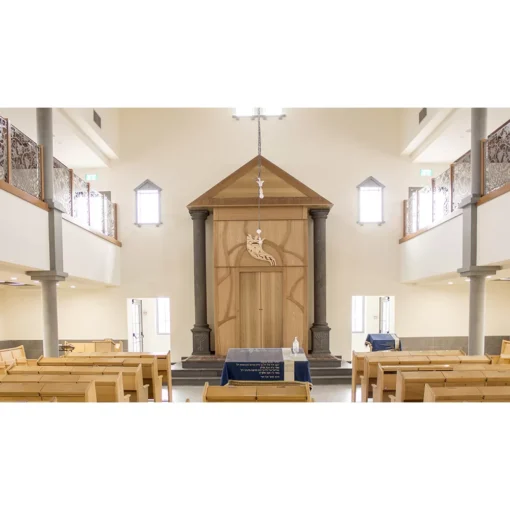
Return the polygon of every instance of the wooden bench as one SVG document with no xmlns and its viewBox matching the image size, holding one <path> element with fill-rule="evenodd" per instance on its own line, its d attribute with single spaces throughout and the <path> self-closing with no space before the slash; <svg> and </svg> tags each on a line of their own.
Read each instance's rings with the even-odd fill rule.
<svg viewBox="0 0 510 510">
<path fill-rule="evenodd" d="M 364 364 L 364 372 L 361 378 L 362 398 L 362 402 L 367 402 L 372 395 L 372 387 L 377 383 L 378 369 L 379 364 L 386 365 L 452 365 L 464 363 L 467 364 L 491 364 L 491 359 L 487 356 L 471 356 L 463 355 L 457 356 L 432 354 L 427 356 L 419 355 L 415 355 L 409 356 L 405 355 L 388 357 L 386 356 L 371 356 L 365 357 Z"/>
<path fill-rule="evenodd" d="M 97 402 L 95 383 L 93 381 L 84 383 L 33 383 L 15 382 L 0 384 L 0 402 L 8 402 L 21 401 L 26 402 L 51 400 L 56 398 L 58 402 Z"/>
<path fill-rule="evenodd" d="M 464 387 L 432 387 L 427 384 L 425 388 L 423 401 L 428 403 L 437 402 L 510 402 L 510 386 Z"/>
<path fill-rule="evenodd" d="M 312 402 L 309 385 L 296 385 L 276 384 L 276 383 L 264 385 L 243 385 L 210 386 L 205 382 L 202 398 L 203 402 Z"/>
<path fill-rule="evenodd" d="M 114 375 L 119 374 L 122 378 L 122 383 L 125 396 L 130 396 L 130 402 L 148 402 L 148 385 L 143 386 L 142 366 L 132 367 L 99 367 L 77 366 L 12 366 L 8 371 L 9 374 L 16 375 L 68 375 L 75 376 L 106 375 Z"/>
<path fill-rule="evenodd" d="M 121 352 L 122 347 L 122 343 L 115 342 L 111 339 L 106 339 L 102 340 L 95 340 L 91 342 L 87 342 L 73 341 L 69 342 L 65 341 L 63 345 L 66 347 L 72 346 L 75 348 L 71 351 L 65 351 L 64 357 L 68 355 L 74 356 L 78 353 L 99 353 Z"/>
<path fill-rule="evenodd" d="M 16 362 L 20 364 L 26 364 L 27 362 L 24 346 L 21 345 L 13 348 L 3 349 L 0 350 L 0 360 L 7 364 L 10 364 Z"/>
<path fill-rule="evenodd" d="M 168 386 L 168 402 L 172 402 L 172 385 L 171 362 L 171 351 L 158 353 L 159 352 L 119 352 L 97 353 L 73 353 L 72 357 L 88 357 L 92 358 L 99 357 L 113 357 L 134 358 L 138 357 L 145 358 L 155 358 L 157 361 L 158 375 L 162 377 L 162 382 Z"/>
<path fill-rule="evenodd" d="M 123 382 L 121 374 L 98 375 L 79 375 L 61 374 L 57 375 L 29 374 L 9 374 L 0 377 L 0 384 L 15 382 L 50 383 L 67 383 L 65 384 L 95 382 L 97 402 L 129 402 L 130 395 L 124 395 Z"/>
<path fill-rule="evenodd" d="M 395 396 L 396 388 L 397 373 L 400 371 L 412 372 L 413 371 L 445 371 L 454 370 L 458 371 L 463 370 L 500 371 L 505 371 L 510 368 L 504 365 L 492 364 L 463 363 L 446 365 L 408 365 L 404 366 L 400 365 L 387 365 L 379 363 L 377 371 L 377 383 L 372 385 L 373 402 L 389 402 L 391 396 Z"/>
<path fill-rule="evenodd" d="M 396 385 L 395 402 L 422 402 L 424 399 L 425 386 L 436 387 L 473 387 L 496 386 L 505 386 L 510 385 L 510 370 L 503 371 L 491 370 L 455 370 L 449 371 L 411 372 L 398 372 Z"/>
<path fill-rule="evenodd" d="M 127 357 L 75 357 L 69 356 L 58 358 L 47 358 L 41 357 L 37 360 L 38 366 L 77 366 L 136 367 L 141 364 L 142 370 L 142 375 L 144 382 L 149 385 L 149 398 L 153 398 L 155 402 L 162 402 L 162 377 L 158 375 L 157 364 L 157 360 L 153 358 Z"/>
<path fill-rule="evenodd" d="M 361 378 L 364 374 L 364 361 L 366 357 L 377 356 L 390 357 L 409 356 L 440 355 L 465 355 L 464 351 L 460 350 L 430 350 L 426 351 L 420 350 L 418 351 L 387 351 L 365 352 L 359 352 L 353 351 L 352 356 L 352 368 L 351 391 L 351 398 L 352 402 L 356 402 L 356 396 L 357 388 L 361 383 Z"/>
</svg>

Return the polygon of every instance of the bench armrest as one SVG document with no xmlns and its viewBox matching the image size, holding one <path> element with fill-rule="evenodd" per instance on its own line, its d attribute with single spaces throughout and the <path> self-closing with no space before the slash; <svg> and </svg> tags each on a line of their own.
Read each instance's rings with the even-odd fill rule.
<svg viewBox="0 0 510 510">
<path fill-rule="evenodd" d="M 131 398 L 131 395 L 129 394 L 125 395 L 124 396 L 124 402 L 129 403 Z"/>
</svg>

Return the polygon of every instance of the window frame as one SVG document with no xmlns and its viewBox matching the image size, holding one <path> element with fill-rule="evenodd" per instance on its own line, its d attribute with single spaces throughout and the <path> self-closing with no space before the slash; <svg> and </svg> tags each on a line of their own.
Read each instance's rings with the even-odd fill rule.
<svg viewBox="0 0 510 510">
<path fill-rule="evenodd" d="M 370 176 L 357 186 L 358 192 L 358 217 L 357 222 L 360 226 L 374 224 L 380 226 L 385 223 L 384 212 L 384 192 L 385 186 L 374 177 Z M 380 188 L 381 198 L 381 210 L 380 221 L 361 221 L 361 193 L 363 188 Z"/>
<path fill-rule="evenodd" d="M 156 331 L 157 335 L 170 335 L 170 325 L 171 327 L 170 320 L 170 297 L 166 297 L 162 296 L 164 297 L 157 297 L 156 300 Z M 160 323 L 159 300 L 163 299 L 168 300 L 168 332 L 161 332 L 160 329 Z"/>
<path fill-rule="evenodd" d="M 146 226 L 154 226 L 158 227 L 162 225 L 161 216 L 161 195 L 162 189 L 149 179 L 147 179 L 134 189 L 135 195 L 135 225 L 139 227 Z M 139 223 L 139 193 L 145 191 L 157 191 L 158 199 L 158 222 L 144 223 Z"/>
<path fill-rule="evenodd" d="M 364 334 L 365 332 L 365 296 L 352 296 L 351 301 L 351 334 Z M 353 318 L 354 310 L 354 298 L 361 298 L 361 330 L 355 330 Z"/>
</svg>

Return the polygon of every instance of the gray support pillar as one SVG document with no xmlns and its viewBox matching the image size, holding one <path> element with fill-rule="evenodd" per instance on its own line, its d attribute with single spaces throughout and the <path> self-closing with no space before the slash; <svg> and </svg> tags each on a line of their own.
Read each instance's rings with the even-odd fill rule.
<svg viewBox="0 0 510 510">
<path fill-rule="evenodd" d="M 486 280 L 486 275 L 479 276 L 470 276 L 470 283 L 469 308 L 469 322 L 468 351 L 468 355 L 483 355 L 485 352 L 485 324 Z"/>
<path fill-rule="evenodd" d="M 49 249 L 50 269 L 46 271 L 31 271 L 26 273 L 34 280 L 40 281 L 42 290 L 43 326 L 43 350 L 44 356 L 57 357 L 59 353 L 57 282 L 65 280 L 67 276 L 63 269 L 62 213 L 64 208 L 56 199 L 54 193 L 53 146 L 53 131 L 52 108 L 36 108 L 38 143 L 43 146 L 44 190 L 44 199 L 49 207 L 48 217 L 49 227 Z"/>
<path fill-rule="evenodd" d="M 313 243 L 314 265 L 314 321 L 311 329 L 312 351 L 313 354 L 330 354 L 329 344 L 330 334 L 330 329 L 327 322 L 326 313 L 326 221 L 329 211 L 326 209 L 315 209 L 310 211 L 310 215 L 313 221 Z"/>
<path fill-rule="evenodd" d="M 463 210 L 463 267 L 457 271 L 463 276 L 470 278 L 469 297 L 468 355 L 480 355 L 485 353 L 485 309 L 486 279 L 488 275 L 493 275 L 501 268 L 497 266 L 477 266 L 477 202 L 482 193 L 481 170 L 481 142 L 486 136 L 486 130 L 487 108 L 471 108 L 471 195 L 461 202 L 460 206 Z"/>
<path fill-rule="evenodd" d="M 195 309 L 195 323 L 192 330 L 193 346 L 192 355 L 210 355 L 210 336 L 211 330 L 207 322 L 207 299 L 206 276 L 206 249 L 205 226 L 206 219 L 209 214 L 209 210 L 191 210 L 190 214 L 193 221 L 193 240 L 194 262 L 194 287 Z"/>
<path fill-rule="evenodd" d="M 58 322 L 57 295 L 57 280 L 41 280 L 42 294 L 43 324 L 43 348 L 44 356 L 49 357 L 59 357 Z"/>
</svg>

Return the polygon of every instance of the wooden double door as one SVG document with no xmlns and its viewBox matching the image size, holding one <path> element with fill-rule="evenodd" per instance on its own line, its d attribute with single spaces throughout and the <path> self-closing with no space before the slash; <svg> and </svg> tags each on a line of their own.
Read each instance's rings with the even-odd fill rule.
<svg viewBox="0 0 510 510">
<path fill-rule="evenodd" d="M 258 268 L 252 270 L 248 268 L 242 268 L 239 272 L 239 297 L 238 301 L 239 305 L 238 315 L 239 325 L 239 348 L 283 348 L 283 274 L 282 270 L 270 270 L 262 271 Z"/>
</svg>

